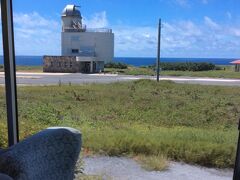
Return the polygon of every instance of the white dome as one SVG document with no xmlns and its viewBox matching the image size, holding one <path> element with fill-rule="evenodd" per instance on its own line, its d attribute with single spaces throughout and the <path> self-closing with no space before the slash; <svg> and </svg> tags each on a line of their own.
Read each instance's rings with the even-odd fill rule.
<svg viewBox="0 0 240 180">
<path fill-rule="evenodd" d="M 81 18 L 81 14 L 77 7 L 79 6 L 73 5 L 67 5 L 64 9 L 62 13 L 62 16 L 80 16 Z"/>
</svg>

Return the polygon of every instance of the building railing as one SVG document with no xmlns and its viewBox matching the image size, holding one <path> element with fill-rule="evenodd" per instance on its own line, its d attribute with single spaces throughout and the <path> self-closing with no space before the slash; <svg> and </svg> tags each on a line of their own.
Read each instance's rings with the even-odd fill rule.
<svg viewBox="0 0 240 180">
<path fill-rule="evenodd" d="M 65 27 L 63 28 L 63 32 L 94 32 L 98 33 L 96 32 L 107 33 L 112 33 L 112 29 L 104 28 L 87 28 L 86 26 L 82 26 L 84 27 L 77 29 L 79 28 L 69 27 Z"/>
<path fill-rule="evenodd" d="M 62 28 L 63 32 L 86 32 L 86 25 L 82 25 L 81 29 L 80 27 L 79 29 L 77 26 L 75 27 L 71 26 L 73 27 L 69 26 L 71 27 L 64 27 Z"/>
<path fill-rule="evenodd" d="M 87 27 L 86 32 L 99 32 L 108 33 L 112 33 L 112 29 L 104 28 L 88 28 Z"/>
</svg>

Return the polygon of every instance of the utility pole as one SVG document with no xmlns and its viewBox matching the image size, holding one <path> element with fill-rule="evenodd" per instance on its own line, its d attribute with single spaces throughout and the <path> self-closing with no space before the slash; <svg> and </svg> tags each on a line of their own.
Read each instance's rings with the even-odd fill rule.
<svg viewBox="0 0 240 180">
<path fill-rule="evenodd" d="M 240 178 L 240 121 L 239 119 L 239 124 L 238 128 L 239 132 L 239 137 L 237 147 L 236 158 L 234 172 L 233 180 L 239 180 Z"/>
<path fill-rule="evenodd" d="M 18 118 L 17 95 L 16 82 L 16 75 L 15 54 L 14 41 L 13 20 L 13 15 L 12 0 L 1 0 L 1 7 L 2 29 L 3 51 L 4 56 L 4 60 L 5 80 L 6 98 L 7 112 L 8 136 L 8 145 L 11 146 L 17 143 L 18 143 L 19 139 Z"/>
<path fill-rule="evenodd" d="M 158 35 L 158 43 L 157 58 L 157 82 L 161 81 L 160 80 L 160 57 L 161 53 L 160 55 L 161 51 L 160 53 L 161 47 L 161 27 L 162 29 L 161 19 L 159 19 Z"/>
</svg>

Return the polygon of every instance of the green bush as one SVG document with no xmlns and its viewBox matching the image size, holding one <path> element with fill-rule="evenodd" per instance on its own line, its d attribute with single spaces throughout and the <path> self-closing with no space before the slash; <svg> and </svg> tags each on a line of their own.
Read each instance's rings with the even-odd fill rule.
<svg viewBox="0 0 240 180">
<path fill-rule="evenodd" d="M 205 62 L 195 63 L 191 62 L 179 63 L 167 63 L 163 62 L 165 63 L 161 63 L 161 66 L 162 70 L 166 70 L 181 71 L 208 71 L 213 70 L 217 67 L 214 64 Z"/>
<path fill-rule="evenodd" d="M 45 103 L 47 104 L 38 104 L 32 105 L 28 108 L 27 109 L 26 108 L 27 112 L 24 117 L 28 119 L 32 120 L 36 122 L 39 122 L 43 124 L 51 124 L 53 125 L 59 121 L 63 119 L 64 116 L 61 111 L 57 110 L 52 104 Z"/>
<path fill-rule="evenodd" d="M 105 63 L 105 68 L 109 68 L 122 69 L 127 69 L 128 67 L 126 64 L 118 62 L 111 62 L 106 64 Z"/>
<path fill-rule="evenodd" d="M 225 67 L 217 66 L 216 66 L 214 70 L 226 70 L 226 68 Z"/>
</svg>

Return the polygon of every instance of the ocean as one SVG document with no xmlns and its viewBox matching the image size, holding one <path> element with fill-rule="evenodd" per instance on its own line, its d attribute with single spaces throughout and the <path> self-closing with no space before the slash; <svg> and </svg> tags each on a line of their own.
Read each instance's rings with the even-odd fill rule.
<svg viewBox="0 0 240 180">
<path fill-rule="evenodd" d="M 230 65 L 230 62 L 236 59 L 226 58 L 161 58 L 161 61 L 164 62 L 209 62 L 218 65 Z M 144 58 L 140 57 L 117 57 L 113 59 L 116 62 L 120 62 L 131 65 L 136 66 L 146 66 L 155 64 L 156 60 L 156 58 L 152 58 L 148 57 Z M 43 63 L 42 56 L 16 56 L 16 63 L 17 65 L 26 66 L 41 66 Z M 3 58 L 4 57 L 0 56 L 0 64 L 3 64 Z"/>
</svg>

